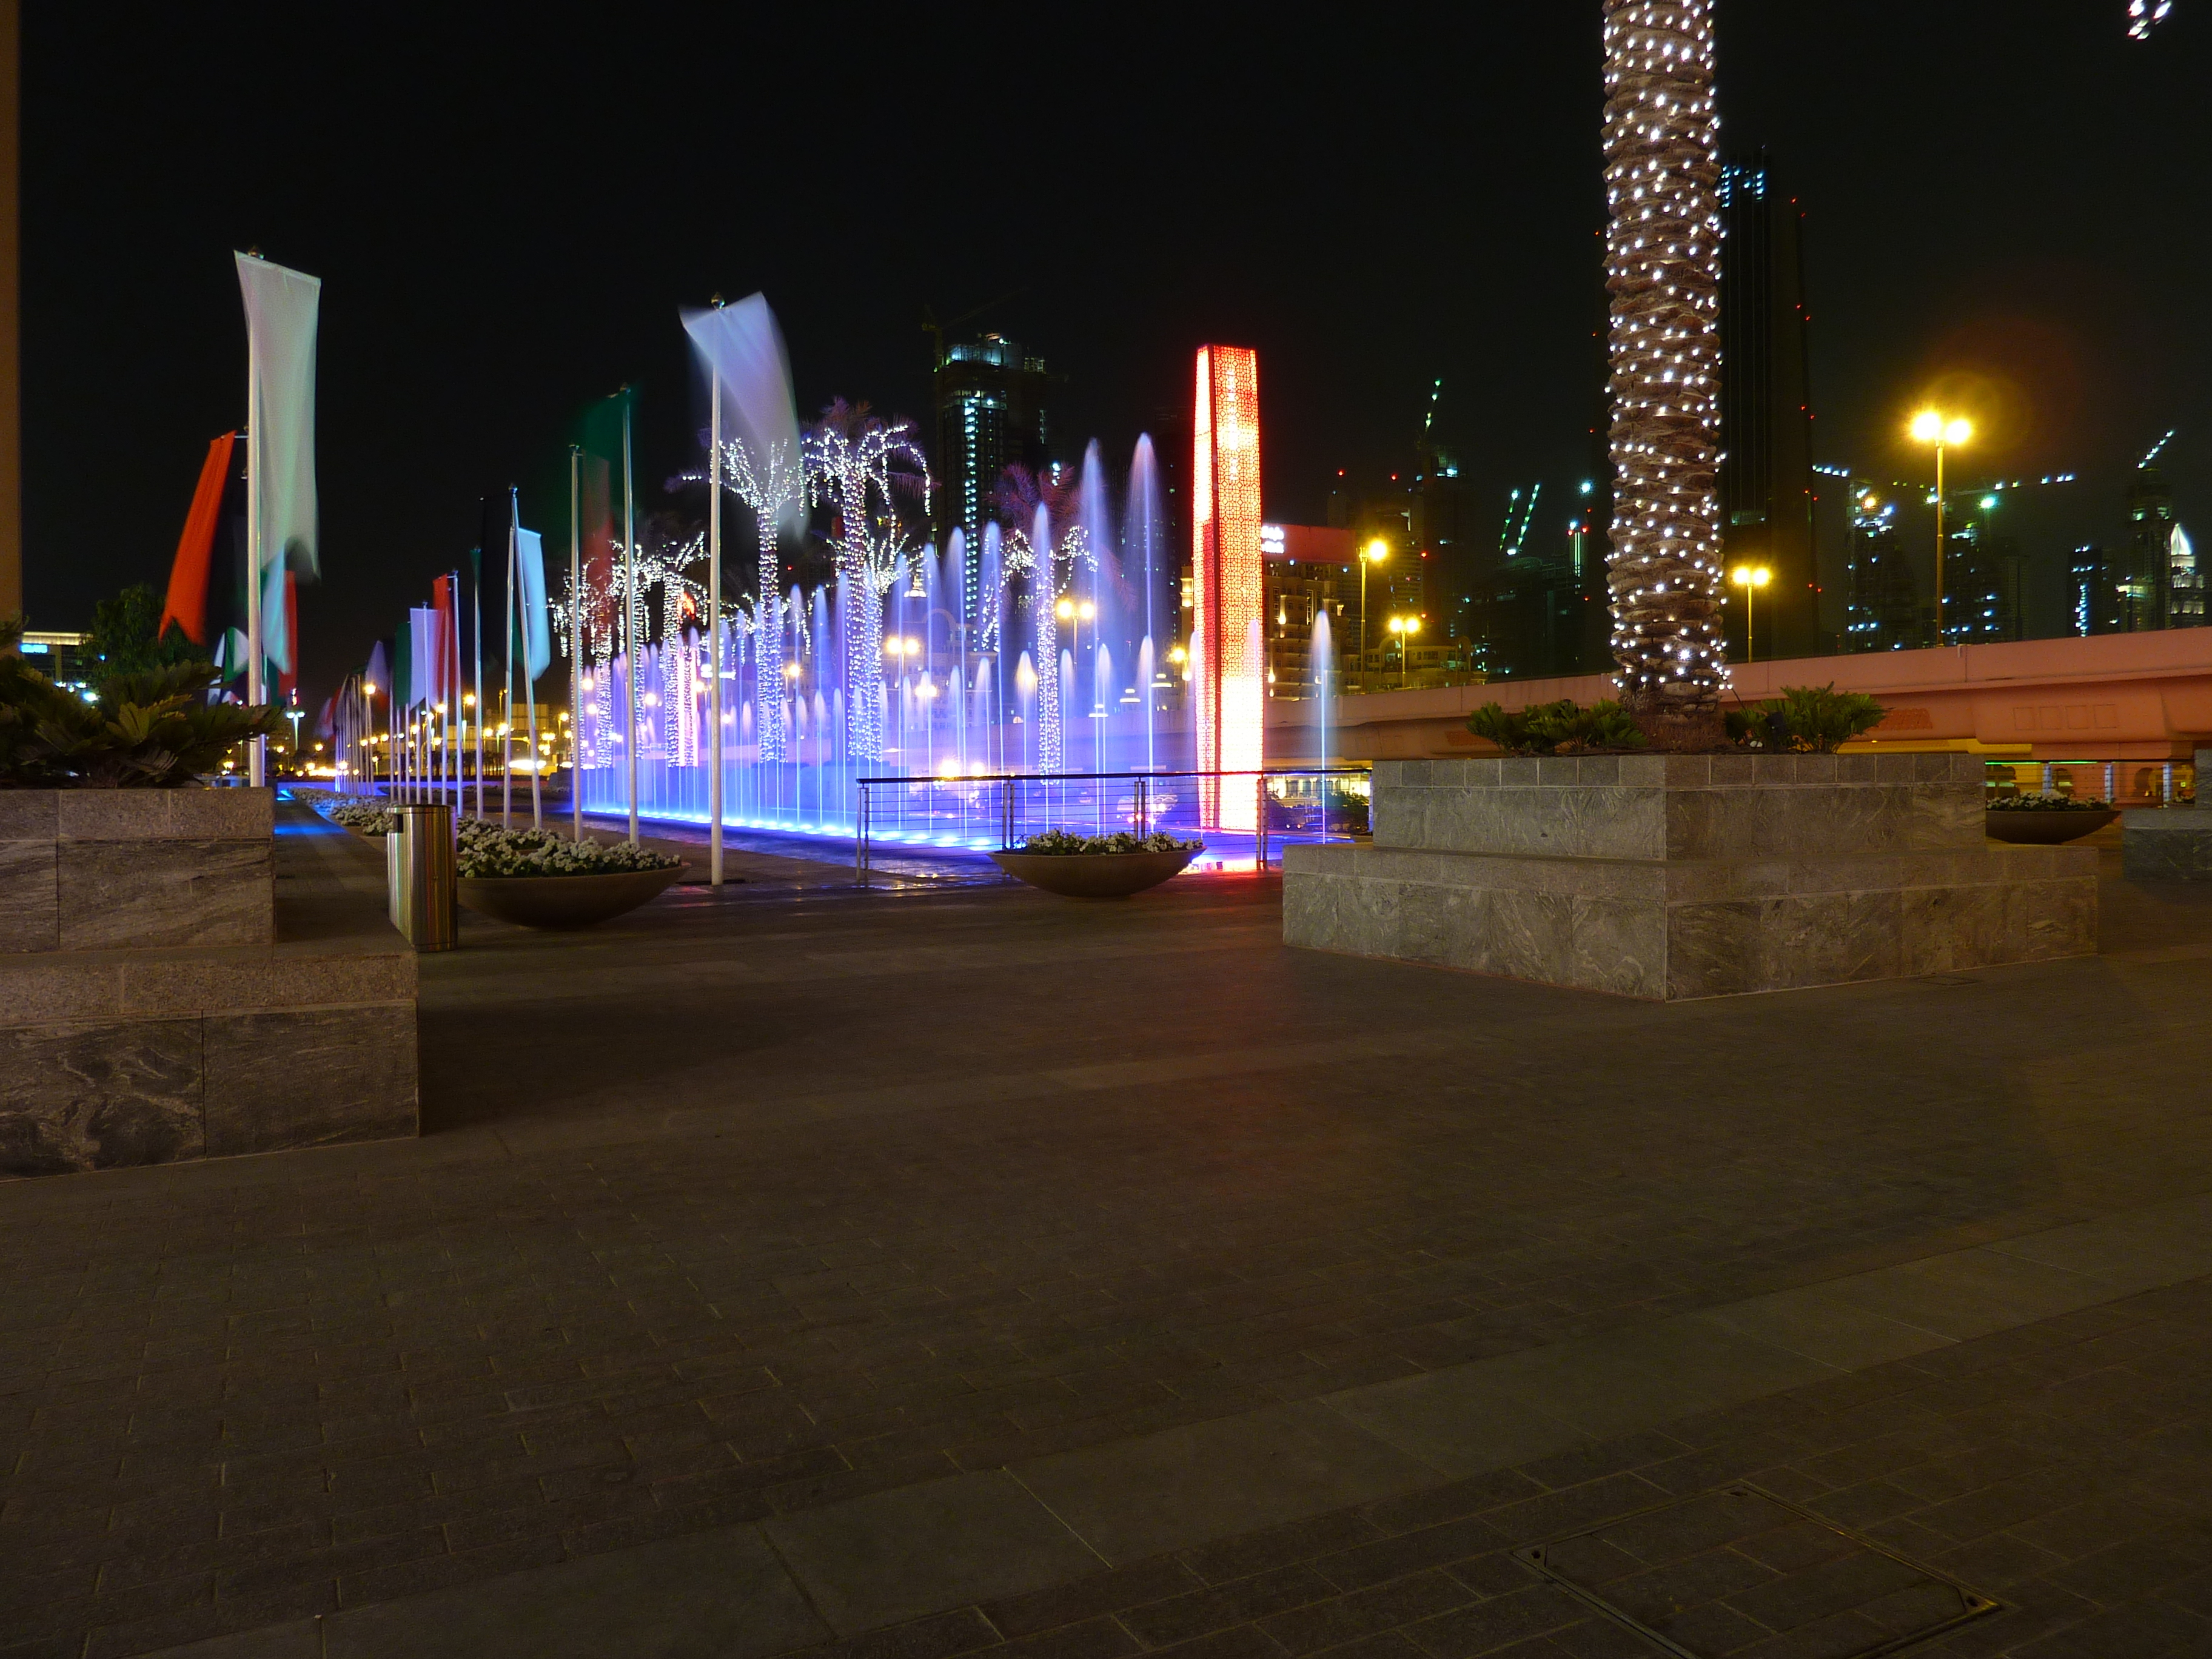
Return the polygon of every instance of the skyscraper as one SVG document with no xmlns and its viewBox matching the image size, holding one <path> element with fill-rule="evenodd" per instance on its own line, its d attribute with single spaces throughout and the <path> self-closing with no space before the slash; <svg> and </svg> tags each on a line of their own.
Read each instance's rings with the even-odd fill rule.
<svg viewBox="0 0 2212 1659">
<path fill-rule="evenodd" d="M 1946 534 L 1946 643 L 1981 645 L 2026 638 L 2026 564 L 2015 538 L 1998 527 L 1998 495 L 1990 493 L 1972 501 Z"/>
<path fill-rule="evenodd" d="M 2092 544 L 2076 548 L 2069 564 L 2072 632 L 2083 636 L 2124 631 L 2121 604 L 2113 565 L 2102 546 Z"/>
<path fill-rule="evenodd" d="M 2156 462 L 2172 433 L 2144 455 L 2130 477 L 2125 494 L 2125 519 L 2116 573 L 2122 631 L 2145 631 L 2174 625 L 2173 605 L 2172 532 L 2176 528 L 2172 493 Z"/>
<path fill-rule="evenodd" d="M 939 491 L 935 530 L 941 542 L 957 526 L 965 535 L 966 592 L 972 623 L 979 593 L 982 525 L 994 515 L 994 495 L 1005 468 L 1017 464 L 1036 471 L 1045 465 L 1048 435 L 1047 397 L 1050 381 L 1042 360 L 1024 356 L 1017 343 L 994 333 L 977 341 L 949 346 L 934 374 Z"/>
<path fill-rule="evenodd" d="M 1899 534 L 1898 502 L 1867 479 L 1850 479 L 1850 539 L 1845 571 L 1844 652 L 1857 653 L 1914 648 L 1924 644 L 1924 629 L 1912 560 Z"/>
<path fill-rule="evenodd" d="M 2170 577 L 2170 627 L 2203 627 L 2207 623 L 2205 580 L 2191 542 L 2182 525 L 2173 524 L 2169 537 L 2168 568 Z"/>
<path fill-rule="evenodd" d="M 1813 484 L 1808 342 L 1800 204 L 1776 191 L 1764 149 L 1724 161 L 1717 188 L 1723 228 L 1719 313 L 1721 341 L 1719 490 L 1723 562 L 1763 564 L 1774 573 L 1758 601 L 1760 654 L 1804 655 L 1819 649 L 1818 593 L 1820 583 L 1813 537 Z M 1727 631 L 1734 653 L 1745 645 L 1741 608 L 1731 604 Z"/>
</svg>

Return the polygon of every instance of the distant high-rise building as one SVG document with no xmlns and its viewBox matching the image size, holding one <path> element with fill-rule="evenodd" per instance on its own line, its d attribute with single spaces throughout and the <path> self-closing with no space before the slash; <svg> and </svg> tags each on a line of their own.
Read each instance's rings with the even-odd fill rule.
<svg viewBox="0 0 2212 1659">
<path fill-rule="evenodd" d="M 1984 644 L 2027 638 L 2025 561 L 2014 538 L 1998 530 L 1998 497 L 1994 494 L 1980 497 L 1946 534 L 1946 644 Z"/>
<path fill-rule="evenodd" d="M 1850 481 L 1850 538 L 1846 559 L 1844 651 L 1856 653 L 1915 648 L 1925 643 L 1925 631 L 1912 559 L 1899 538 L 1899 503 L 1870 481 L 1855 477 Z"/>
<path fill-rule="evenodd" d="M 1272 698 L 1309 698 L 1318 695 L 1323 665 L 1316 661 L 1312 649 L 1316 621 L 1326 616 L 1330 629 L 1332 695 L 1344 689 L 1345 653 L 1352 649 L 1359 561 L 1356 539 L 1348 529 L 1292 525 L 1262 526 L 1263 612 L 1267 695 Z"/>
<path fill-rule="evenodd" d="M 966 591 L 972 608 L 980 594 L 981 528 L 994 514 L 994 498 L 1002 474 L 1010 465 L 1040 469 L 1045 465 L 1048 432 L 1047 398 L 1050 381 L 1042 360 L 1024 356 L 1018 344 L 997 334 L 948 347 L 935 374 L 937 486 L 936 532 L 942 541 L 957 526 L 965 535 Z"/>
<path fill-rule="evenodd" d="M 2123 611 L 2114 565 L 2100 545 L 2087 544 L 2076 549 L 2069 563 L 2069 580 L 2073 632 L 2083 636 L 2126 631 L 2123 625 Z"/>
<path fill-rule="evenodd" d="M 2125 520 L 2117 572 L 2122 631 L 2150 631 L 2172 625 L 2172 534 L 2175 526 L 2172 494 L 2156 462 L 2162 443 L 2138 464 L 2125 492 Z"/>
<path fill-rule="evenodd" d="M 1723 229 L 1719 309 L 1721 342 L 1719 493 L 1723 562 L 1763 564 L 1773 572 L 1758 605 L 1761 654 L 1804 655 L 1819 648 L 1819 570 L 1814 538 L 1810 395 L 1801 204 L 1778 191 L 1763 149 L 1723 163 L 1718 195 Z M 1741 608 L 1731 604 L 1727 623 L 1731 653 L 1740 655 L 1744 645 Z"/>
<path fill-rule="evenodd" d="M 2205 576 L 2198 563 L 2191 541 L 2182 525 L 2175 523 L 2169 536 L 2170 609 L 2172 627 L 2196 627 L 2207 625 Z"/>
</svg>

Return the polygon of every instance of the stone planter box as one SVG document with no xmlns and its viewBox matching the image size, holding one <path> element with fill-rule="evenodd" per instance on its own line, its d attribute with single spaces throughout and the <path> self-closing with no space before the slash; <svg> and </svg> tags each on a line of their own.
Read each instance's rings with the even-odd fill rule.
<svg viewBox="0 0 2212 1659">
<path fill-rule="evenodd" d="M 2123 817 L 2123 860 L 2124 874 L 2131 880 L 2212 882 L 2212 809 L 2203 805 L 2205 751 L 2199 751 L 2199 803 L 2195 806 L 2171 809 L 2129 811 Z"/>
<path fill-rule="evenodd" d="M 332 879 L 328 859 L 303 848 L 309 830 L 333 837 L 348 857 L 354 844 L 295 806 L 300 836 L 287 836 L 287 902 L 277 906 L 271 792 L 269 790 L 0 792 L 0 1176 L 38 1176 L 411 1135 L 418 1132 L 415 959 L 373 898 Z"/>
<path fill-rule="evenodd" d="M 994 852 L 989 855 L 999 866 L 1023 882 L 1059 896 L 1085 898 L 1123 898 L 1159 885 L 1180 873 L 1198 854 L 1193 851 L 1059 854 L 1027 854 L 1013 851 Z"/>
<path fill-rule="evenodd" d="M 100 950 L 131 946 L 267 945 L 274 939 L 272 792 L 267 788 L 156 790 L 0 790 L 0 952 Z"/>
<path fill-rule="evenodd" d="M 1984 834 L 1982 763 L 1974 756 L 1641 756 L 1377 763 L 1373 775 L 1375 837 L 1371 847 L 1297 846 L 1285 849 L 1285 942 L 1663 1000 L 1689 999 L 1917 974 L 2094 952 L 2097 924 L 2094 849 L 1989 846 Z"/>
</svg>

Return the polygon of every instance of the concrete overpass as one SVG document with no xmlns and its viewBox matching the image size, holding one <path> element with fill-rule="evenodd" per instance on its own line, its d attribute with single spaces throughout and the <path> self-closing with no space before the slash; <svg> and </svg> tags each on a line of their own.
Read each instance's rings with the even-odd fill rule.
<svg viewBox="0 0 2212 1659">
<path fill-rule="evenodd" d="M 2212 744 L 2212 627 L 1778 661 L 1731 666 L 1732 693 L 1748 704 L 1778 694 L 1783 685 L 1828 684 L 1878 697 L 1891 712 L 1869 738 L 1894 750 L 1958 750 L 2019 760 L 2187 761 L 2199 746 Z M 1465 728 L 1468 714 L 1492 700 L 1510 709 L 1566 697 L 1583 705 L 1614 695 L 1609 677 L 1601 675 L 1370 694 L 1328 699 L 1327 745 L 1333 757 L 1351 760 L 1437 757 L 1494 752 Z M 1270 763 L 1314 758 L 1321 738 L 1322 704 L 1310 700 L 1268 702 L 1267 744 Z"/>
</svg>

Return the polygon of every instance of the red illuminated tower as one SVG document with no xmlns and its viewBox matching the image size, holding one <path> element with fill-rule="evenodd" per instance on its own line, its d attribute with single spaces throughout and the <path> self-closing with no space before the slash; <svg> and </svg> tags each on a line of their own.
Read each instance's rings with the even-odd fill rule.
<svg viewBox="0 0 2212 1659">
<path fill-rule="evenodd" d="M 1194 541 L 1193 629 L 1189 647 L 1197 768 L 1201 771 L 1255 773 L 1261 765 L 1264 687 L 1260 432 L 1255 351 L 1213 344 L 1197 351 L 1192 484 Z M 1257 830 L 1257 782 L 1249 777 L 1207 784 L 1202 787 L 1202 823 L 1208 827 L 1249 831 Z"/>
</svg>

